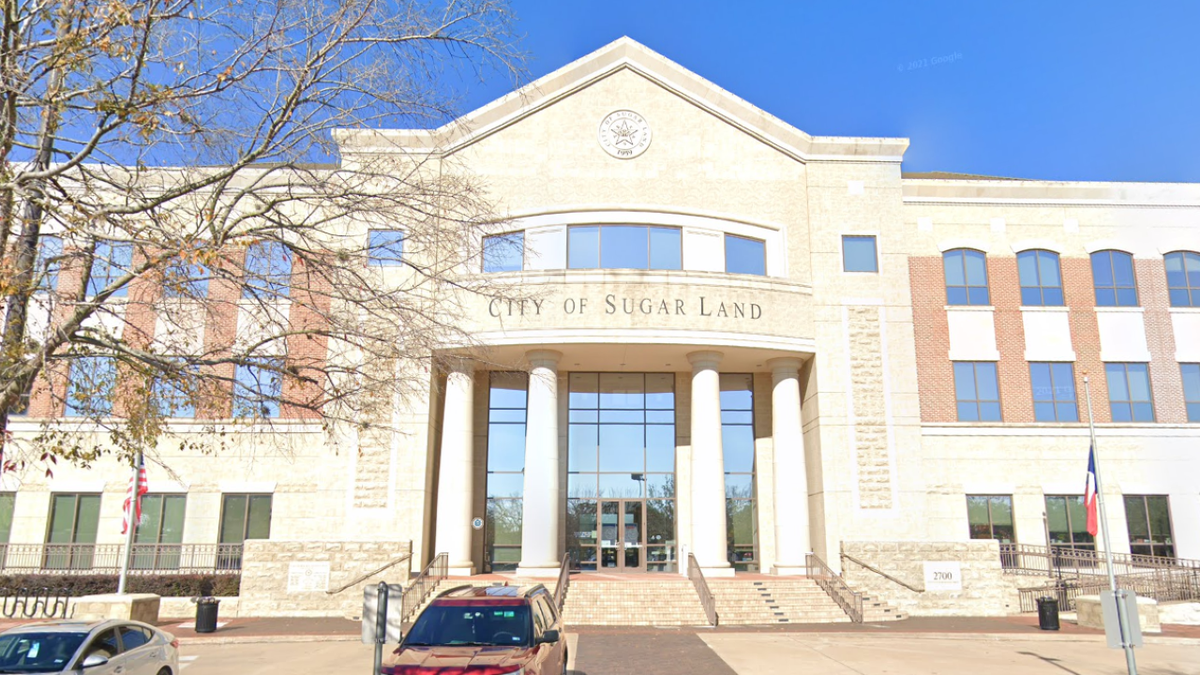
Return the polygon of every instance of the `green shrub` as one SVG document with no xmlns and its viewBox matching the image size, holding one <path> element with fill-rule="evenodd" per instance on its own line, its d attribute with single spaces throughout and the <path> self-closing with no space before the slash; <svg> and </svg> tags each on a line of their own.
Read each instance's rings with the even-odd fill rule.
<svg viewBox="0 0 1200 675">
<path fill-rule="evenodd" d="M 222 596 L 238 596 L 240 587 L 240 574 L 165 574 L 143 575 L 129 575 L 127 582 L 127 591 L 133 593 L 151 593 L 165 597 Z M 117 592 L 118 576 L 109 574 L 84 575 L 28 574 L 24 575 L 0 575 L 0 593 L 9 595 L 18 594 L 25 588 L 31 593 L 36 593 L 45 587 L 52 590 L 67 589 L 67 594 L 73 597 Z"/>
</svg>

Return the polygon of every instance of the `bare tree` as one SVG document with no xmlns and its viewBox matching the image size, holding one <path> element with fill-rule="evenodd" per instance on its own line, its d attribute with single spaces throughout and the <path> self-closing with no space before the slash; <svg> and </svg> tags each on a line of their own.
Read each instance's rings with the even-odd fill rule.
<svg viewBox="0 0 1200 675">
<path fill-rule="evenodd" d="M 130 454 L 157 444 L 169 417 L 268 419 L 278 414 L 328 423 L 343 420 L 361 424 L 372 408 L 386 407 L 427 375 L 434 348 L 457 335 L 450 297 L 466 264 L 478 265 L 480 228 L 498 221 L 491 206 L 464 172 L 443 170 L 446 159 L 401 152 L 341 163 L 333 133 L 338 128 L 426 128 L 454 118 L 453 84 L 494 73 L 515 78 L 520 72 L 505 0 L 255 0 L 211 4 L 196 0 L 5 0 L 0 34 L 0 296 L 3 324 L 0 382 L 0 468 L 14 468 L 9 419 L 32 405 L 37 416 L 49 418 L 34 446 L 45 457 L 90 462 L 100 451 L 76 430 L 102 425 L 115 451 Z M 470 292 L 495 293 L 476 283 Z"/>
</svg>

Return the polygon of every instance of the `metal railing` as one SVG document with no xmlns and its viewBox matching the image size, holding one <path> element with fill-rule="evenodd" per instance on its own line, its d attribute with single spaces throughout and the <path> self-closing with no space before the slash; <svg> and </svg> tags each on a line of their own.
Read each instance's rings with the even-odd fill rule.
<svg viewBox="0 0 1200 675">
<path fill-rule="evenodd" d="M 696 590 L 710 625 L 719 626 L 719 616 L 716 609 L 716 601 L 709 588 L 694 554 L 688 553 L 688 577 L 692 582 Z"/>
<path fill-rule="evenodd" d="M 340 593 L 405 561 L 411 560 L 412 553 L 406 553 L 375 569 L 362 574 L 350 581 L 342 585 L 335 589 L 325 590 L 326 594 L 333 595 Z"/>
<path fill-rule="evenodd" d="M 841 576 L 836 573 L 822 560 L 814 554 L 810 553 L 806 556 L 806 570 L 807 576 L 815 581 L 846 613 L 853 623 L 863 623 L 863 603 L 861 594 L 851 589 L 845 582 Z"/>
<path fill-rule="evenodd" d="M 1193 571 L 1178 573 L 1161 570 L 1155 573 L 1122 575 L 1115 577 L 1118 588 L 1134 592 L 1139 596 L 1153 599 L 1159 602 L 1200 600 L 1200 575 Z M 1038 598 L 1049 597 L 1057 598 L 1060 611 L 1076 611 L 1076 599 L 1080 596 L 1099 594 L 1110 589 L 1108 581 L 1103 577 L 1094 576 L 1090 578 L 1074 579 L 1065 579 L 1043 587 L 1018 589 L 1021 611 L 1026 612 L 1036 611 L 1036 602 Z"/>
<path fill-rule="evenodd" d="M 1002 543 L 999 547 L 1003 571 L 1008 574 L 1036 575 L 1061 579 L 1067 578 L 1080 580 L 1107 575 L 1108 570 L 1105 555 L 1093 550 L 1054 546 Z M 1149 575 L 1165 570 L 1175 574 L 1200 574 L 1200 561 L 1187 559 L 1119 553 L 1112 553 L 1113 571 L 1115 576 L 1134 575 Z"/>
<path fill-rule="evenodd" d="M 434 558 L 421 572 L 404 591 L 401 600 L 401 622 L 407 622 L 411 615 L 422 606 L 427 598 L 448 575 L 448 554 L 444 552 L 437 554 Z"/>
<path fill-rule="evenodd" d="M 125 548 L 120 544 L 0 544 L 0 572 L 30 574 L 118 574 Z M 185 573 L 235 573 L 241 570 L 243 544 L 135 544 L 131 550 L 129 574 Z"/>
<path fill-rule="evenodd" d="M 557 609 L 561 613 L 564 607 L 565 601 L 570 580 L 570 572 L 572 568 L 572 558 L 569 554 L 564 556 L 559 572 L 554 591 L 553 600 Z"/>
<path fill-rule="evenodd" d="M 863 568 L 880 576 L 913 592 L 920 593 L 924 593 L 925 589 L 916 587 L 887 573 L 875 567 L 849 555 L 843 552 L 841 555 L 843 560 L 848 560 L 858 565 Z"/>
<path fill-rule="evenodd" d="M 69 589 L 33 588 L 21 587 L 23 588 L 0 588 L 0 614 L 9 619 L 43 619 L 60 618 L 65 619 L 67 615 L 70 593 Z"/>
</svg>

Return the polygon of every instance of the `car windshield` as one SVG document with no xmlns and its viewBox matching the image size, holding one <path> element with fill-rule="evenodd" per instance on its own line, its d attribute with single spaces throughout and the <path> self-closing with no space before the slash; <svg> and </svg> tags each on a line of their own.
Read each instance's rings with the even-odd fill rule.
<svg viewBox="0 0 1200 675">
<path fill-rule="evenodd" d="M 525 605 L 489 605 L 485 604 L 463 605 L 441 605 L 435 604 L 428 607 L 416 621 L 404 642 L 405 646 L 465 646 L 469 645 L 492 646 L 527 646 L 529 642 L 529 607 Z"/>
<path fill-rule="evenodd" d="M 68 662 L 83 642 L 87 634 L 82 632 L 24 632 L 0 635 L 0 672 L 9 673 L 32 673 L 57 672 L 66 668 Z"/>
</svg>

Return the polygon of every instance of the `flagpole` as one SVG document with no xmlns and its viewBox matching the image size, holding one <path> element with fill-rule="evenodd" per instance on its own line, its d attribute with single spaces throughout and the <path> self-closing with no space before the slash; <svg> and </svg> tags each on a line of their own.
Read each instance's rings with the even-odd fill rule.
<svg viewBox="0 0 1200 675">
<path fill-rule="evenodd" d="M 133 464 L 130 494 L 126 513 L 127 533 L 125 546 L 122 557 L 117 593 L 123 595 L 126 591 L 126 584 L 132 549 L 138 524 L 136 520 L 137 505 L 139 498 L 138 491 L 140 487 L 140 474 L 143 461 L 140 450 Z"/>
<path fill-rule="evenodd" d="M 1100 467 L 1090 393 L 1089 378 L 1086 372 L 1083 377 L 1088 415 L 1089 430 L 1091 445 L 1091 457 L 1095 473 L 1096 493 L 1101 531 L 1104 547 L 1107 575 L 1116 606 L 1120 639 L 1125 655 L 1129 675 L 1137 675 L 1137 668 L 1133 650 L 1129 620 L 1124 603 L 1125 591 L 1118 589 L 1116 584 L 1106 512 L 1106 503 L 1102 487 Z"/>
</svg>

